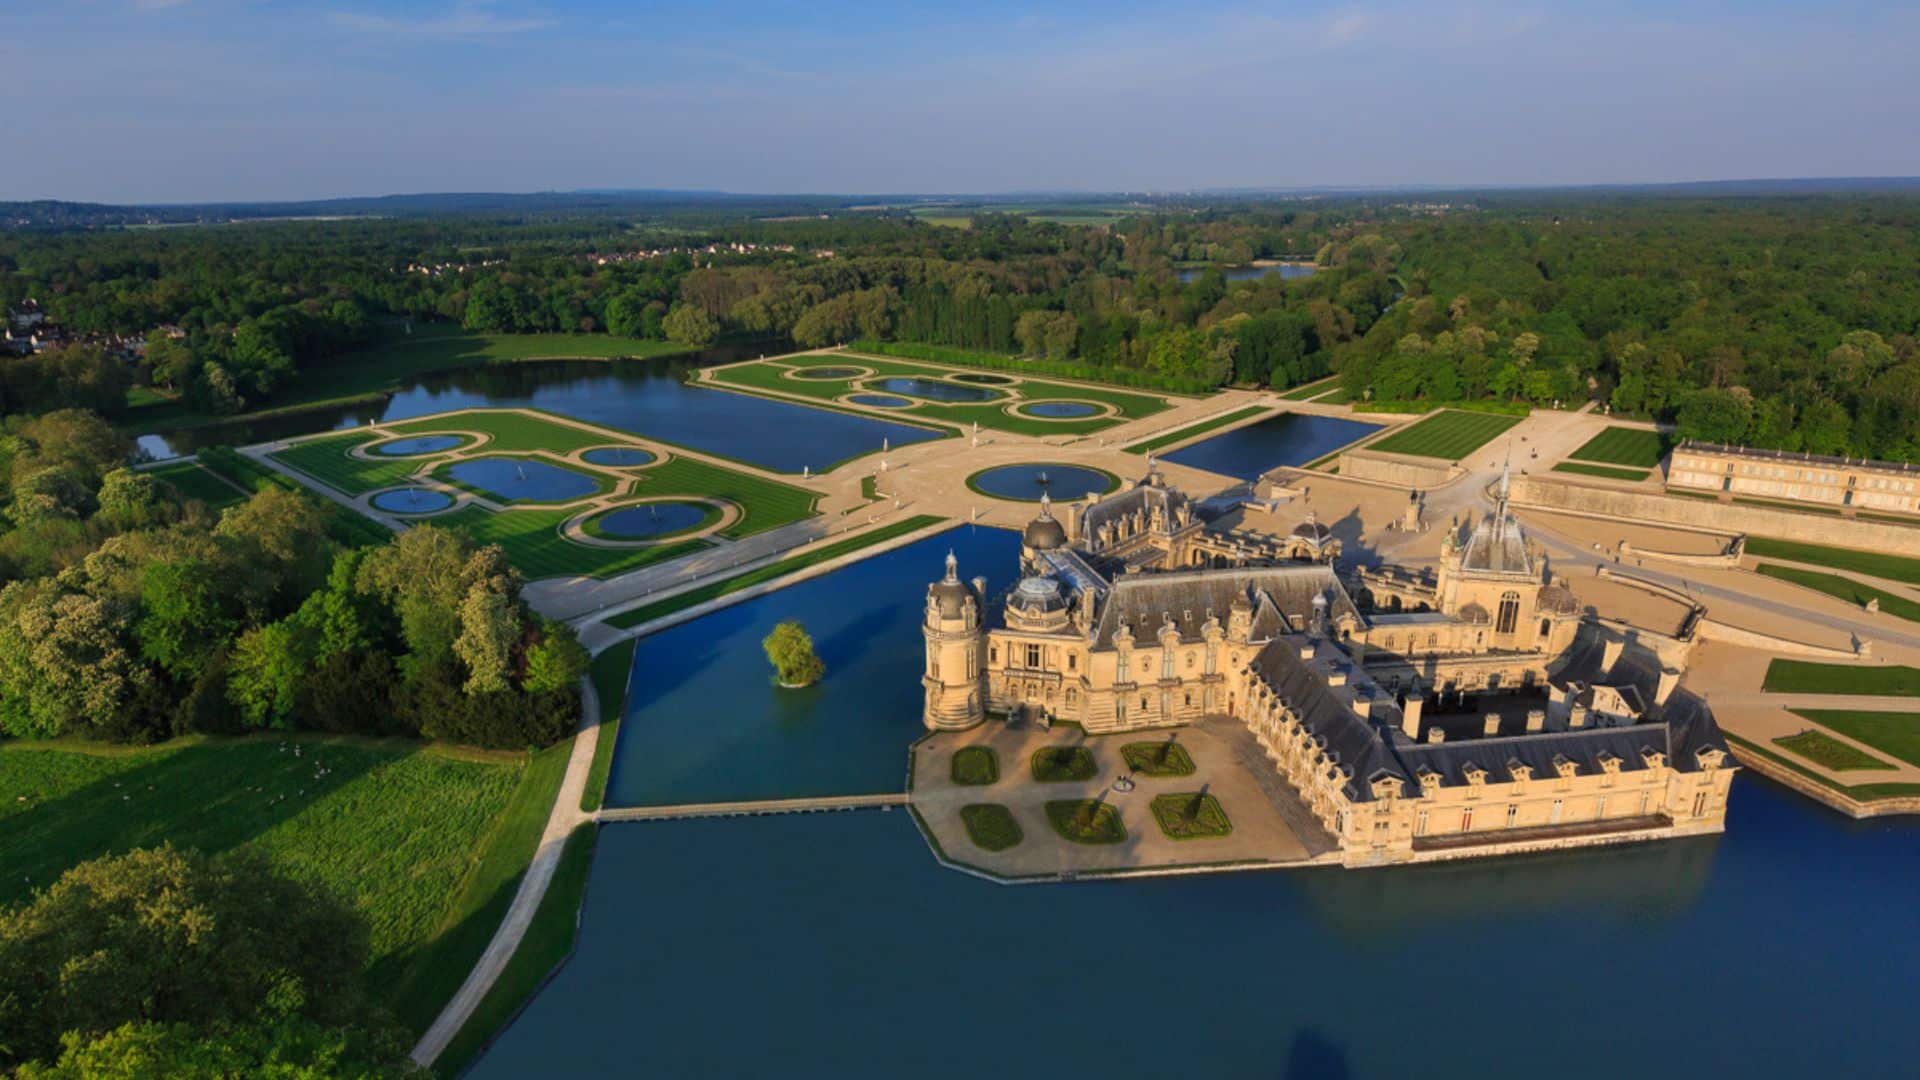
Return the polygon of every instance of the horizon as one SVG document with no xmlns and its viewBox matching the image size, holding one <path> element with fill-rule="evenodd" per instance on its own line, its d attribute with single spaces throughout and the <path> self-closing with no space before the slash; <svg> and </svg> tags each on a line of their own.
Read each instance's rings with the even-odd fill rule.
<svg viewBox="0 0 1920 1080">
<path fill-rule="evenodd" d="M 232 0 L 117 0 L 80 11 L 0 14 L 0 60 L 33 97 L 13 118 L 18 156 L 0 183 L 0 199 L 143 205 L 303 202 L 393 194 L 702 191 L 744 195 L 1112 193 L 1531 190 L 1804 180 L 1898 179 L 1920 175 L 1920 146 L 1897 137 L 1920 82 L 1901 50 L 1920 35 L 1920 12 L 1871 1 L 1816 11 L 1693 0 L 1678 6 L 1631 5 L 1598 15 L 1567 3 L 1477 3 L 1435 12 L 1397 4 L 1300 4 L 1277 16 L 1219 3 L 1169 14 L 1143 4 L 1062 4 L 1036 14 L 1007 5 L 901 12 L 845 2 L 796 12 L 763 3 L 630 14 L 599 0 L 564 5 L 466 0 L 263 10 Z"/>
</svg>

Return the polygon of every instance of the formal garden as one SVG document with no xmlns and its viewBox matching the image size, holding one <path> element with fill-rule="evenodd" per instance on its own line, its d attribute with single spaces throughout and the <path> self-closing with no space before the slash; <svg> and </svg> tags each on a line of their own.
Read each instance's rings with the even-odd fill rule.
<svg viewBox="0 0 1920 1080">
<path fill-rule="evenodd" d="M 1369 444 L 1366 449 L 1450 461 L 1459 461 L 1520 422 L 1521 416 L 1454 409 L 1444 409 Z"/>
</svg>

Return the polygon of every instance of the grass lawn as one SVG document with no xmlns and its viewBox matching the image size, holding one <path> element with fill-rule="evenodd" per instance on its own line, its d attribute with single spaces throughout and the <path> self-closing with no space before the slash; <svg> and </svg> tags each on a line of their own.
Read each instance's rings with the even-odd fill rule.
<svg viewBox="0 0 1920 1080">
<path fill-rule="evenodd" d="M 1523 417 L 1446 409 L 1368 445 L 1367 449 L 1454 461 L 1460 460 L 1520 422 Z"/>
<path fill-rule="evenodd" d="M 1770 663 L 1763 681 L 1762 691 L 1772 693 L 1798 693 L 1876 696 L 1920 696 L 1920 669 L 1898 665 L 1876 666 L 1831 663 L 1775 658 Z"/>
<path fill-rule="evenodd" d="M 1032 358 L 946 346 L 904 342 L 883 342 L 861 338 L 849 344 L 850 355 L 859 355 L 863 361 L 875 357 L 892 357 L 963 368 L 980 368 L 1021 377 L 1064 379 L 1076 382 L 1138 389 L 1141 394 L 1156 396 L 1166 392 L 1189 397 L 1212 393 L 1213 387 L 1200 380 L 1162 380 L 1148 373 L 1132 369 L 1103 368 L 1071 362 L 1058 363 Z"/>
<path fill-rule="evenodd" d="M 1920 559 L 1854 549 L 1831 547 L 1763 537 L 1749 537 L 1744 550 L 1749 554 L 1789 560 L 1823 566 L 1911 584 L 1920 584 Z"/>
<path fill-rule="evenodd" d="M 466 531 L 477 544 L 500 544 L 510 561 L 528 580 L 558 576 L 606 577 L 706 549 L 707 543 L 698 539 L 626 549 L 591 547 L 565 538 L 560 531 L 561 524 L 578 511 L 570 508 L 548 509 L 518 509 L 496 512 L 475 505 L 429 519 L 434 525 Z"/>
<path fill-rule="evenodd" d="M 1282 394 L 1281 399 L 1298 401 L 1311 399 L 1328 393 L 1337 387 L 1338 376 L 1330 376 L 1295 387 Z"/>
<path fill-rule="evenodd" d="M 216 510 L 245 501 L 251 493 L 242 491 L 213 472 L 192 461 L 157 467 L 146 472 L 175 490 L 182 499 L 197 500 Z"/>
<path fill-rule="evenodd" d="M 411 435 L 434 433 L 479 432 L 493 437 L 484 445 L 488 452 L 507 452 L 544 450 L 563 455 L 582 448 L 627 442 L 631 438 L 610 430 L 579 427 L 533 410 L 497 409 L 480 409 L 465 412 L 432 416 L 386 425 L 389 431 Z"/>
<path fill-rule="evenodd" d="M 1902 619 L 1920 622 L 1920 602 L 1845 577 L 1792 567 L 1766 563 L 1757 564 L 1756 571 L 1763 575 L 1790 582 L 1819 591 L 1856 605 L 1863 606 L 1870 600 L 1878 601 L 1879 610 Z"/>
<path fill-rule="evenodd" d="M 1185 747 L 1169 739 L 1165 741 L 1130 743 L 1122 747 L 1122 756 L 1129 770 L 1150 777 L 1179 777 L 1191 775 L 1196 768 Z"/>
<path fill-rule="evenodd" d="M 591 663 L 590 674 L 600 706 L 599 725 L 594 754 L 580 801 L 581 810 L 588 812 L 597 811 L 602 804 L 624 709 L 625 696 L 637 640 L 630 637 L 602 651 Z"/>
<path fill-rule="evenodd" d="M 1030 766 L 1033 779 L 1039 782 L 1069 782 L 1089 780 L 1095 775 L 1096 767 L 1093 755 L 1086 748 L 1077 746 L 1054 746 L 1037 749 L 1031 757 Z"/>
<path fill-rule="evenodd" d="M 1886 798 L 1908 797 L 1920 795 L 1920 784 L 1899 782 L 1887 782 L 1858 785 L 1846 785 L 1808 767 L 1792 758 L 1730 733 L 1723 732 L 1729 743 L 1739 751 L 1741 756 L 1755 756 L 1769 760 L 1786 769 L 1858 801 L 1865 802 Z"/>
<path fill-rule="evenodd" d="M 741 518 L 720 533 L 727 538 L 740 539 L 812 517 L 819 494 L 801 487 L 687 457 L 674 456 L 634 473 L 639 481 L 633 493 L 637 498 L 651 499 L 679 495 L 706 496 L 733 503 L 743 510 Z"/>
<path fill-rule="evenodd" d="M 270 455 L 273 459 L 348 495 L 356 495 L 401 484 L 432 460 L 438 459 L 436 455 L 401 456 L 380 460 L 367 460 L 350 456 L 348 450 L 387 439 L 384 435 L 361 431 L 301 441 Z"/>
<path fill-rule="evenodd" d="M 977 846 L 988 851 L 1002 851 L 1018 845 L 1025 838 L 1022 829 L 1006 807 L 998 804 L 971 804 L 962 807 L 961 816 L 970 840 Z"/>
<path fill-rule="evenodd" d="M 610 625 L 621 628 L 631 628 L 720 597 L 929 527 L 946 519 L 931 515 L 917 515 L 861 534 L 805 548 L 801 553 L 771 564 L 703 585 L 671 597 L 612 616 L 605 621 Z"/>
<path fill-rule="evenodd" d="M 1169 839 L 1178 840 L 1220 838 L 1229 835 L 1232 830 L 1230 821 L 1215 797 L 1201 792 L 1191 793 L 1171 793 L 1155 797 L 1151 804 L 1152 813 L 1161 830 Z"/>
<path fill-rule="evenodd" d="M 573 952 L 580 913 L 590 873 L 598 825 L 583 822 L 569 835 L 548 888 L 519 945 L 498 978 L 434 1064 L 440 1076 L 452 1077 L 457 1075 L 539 990 L 548 977 Z"/>
<path fill-rule="evenodd" d="M 412 741 L 302 735 L 265 735 L 236 739 L 183 739 L 157 747 L 134 749 L 65 743 L 0 745 L 0 860 L 9 870 L 0 880 L 0 902 L 15 902 L 81 860 L 165 842 L 215 853 L 245 846 L 263 854 L 284 872 L 335 891 L 367 919 L 372 933 L 372 987 L 418 1031 L 451 995 L 499 921 L 488 905 L 504 880 L 515 879 L 531 855 L 531 843 L 520 844 L 522 819 L 535 815 L 534 839 L 546 817 L 571 741 L 534 758 L 443 749 Z"/>
<path fill-rule="evenodd" d="M 1351 400 L 1351 394 L 1346 388 L 1341 387 L 1323 395 L 1312 399 L 1314 403 L 1326 405 L 1337 405 L 1348 404 Z"/>
<path fill-rule="evenodd" d="M 965 747 L 956 751 L 951 758 L 950 775 L 953 783 L 961 785 L 986 785 L 995 782 L 999 777 L 997 756 L 990 747 Z"/>
<path fill-rule="evenodd" d="M 1262 406 L 1250 406 L 1165 433 L 1124 448 L 1130 453 L 1144 454 L 1250 418 L 1268 411 Z"/>
<path fill-rule="evenodd" d="M 1773 744 L 1834 771 L 1847 771 L 1888 769 L 1891 765 L 1821 732 L 1809 730 L 1798 734 L 1774 739 Z"/>
<path fill-rule="evenodd" d="M 1648 473 L 1642 470 L 1591 464 L 1581 462 L 1567 461 L 1556 464 L 1552 467 L 1554 471 L 1594 476 L 1611 479 L 1636 482 L 1645 480 Z"/>
<path fill-rule="evenodd" d="M 1570 454 L 1569 458 L 1573 460 L 1632 467 L 1645 470 L 1655 468 L 1672 445 L 1670 438 L 1660 432 L 1620 426 L 1609 426 Z"/>
<path fill-rule="evenodd" d="M 1913 765 L 1920 766 L 1920 713 L 1855 710 L 1837 710 L 1795 709 L 1795 714 Z"/>
<path fill-rule="evenodd" d="M 1102 801 L 1090 799 L 1048 801 L 1044 806 L 1050 824 L 1058 835 L 1071 842 L 1083 844 L 1113 844 L 1123 842 L 1128 834 L 1116 809 Z"/>
</svg>

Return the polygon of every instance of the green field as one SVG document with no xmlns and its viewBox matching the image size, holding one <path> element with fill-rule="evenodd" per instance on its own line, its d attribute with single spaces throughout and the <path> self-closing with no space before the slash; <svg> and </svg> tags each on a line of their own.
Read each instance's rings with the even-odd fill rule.
<svg viewBox="0 0 1920 1080">
<path fill-rule="evenodd" d="M 1763 692 L 1884 696 L 1920 696 L 1920 669 L 1897 665 L 1875 666 L 1831 663 L 1775 658 L 1770 663 L 1763 681 Z"/>
<path fill-rule="evenodd" d="M 969 746 L 955 751 L 950 761 L 950 779 L 954 784 L 972 786 L 993 784 L 999 777 L 997 756 L 990 747 Z"/>
<path fill-rule="evenodd" d="M 201 501 L 210 508 L 217 510 L 246 500 L 250 493 L 240 490 L 217 474 L 194 462 L 181 462 L 151 469 L 147 472 L 173 489 L 184 499 Z"/>
<path fill-rule="evenodd" d="M 593 658 L 590 674 L 599 704 L 599 728 L 589 772 L 581 797 L 580 808 L 587 812 L 597 811 L 602 804 L 624 709 L 626 692 L 637 642 L 636 638 L 627 638 L 607 648 Z"/>
<path fill-rule="evenodd" d="M 1453 461 L 1459 461 L 1520 422 L 1521 417 L 1446 409 L 1367 445 L 1366 449 Z"/>
<path fill-rule="evenodd" d="M 1745 546 L 1746 554 L 1783 559 L 1827 567 L 1920 586 L 1920 559 L 1847 548 L 1832 547 L 1761 537 L 1749 537 Z"/>
<path fill-rule="evenodd" d="M 1295 387 L 1282 394 L 1282 400 L 1304 401 L 1324 395 L 1338 388 L 1337 376 L 1330 376 Z"/>
<path fill-rule="evenodd" d="M 1348 404 L 1351 400 L 1351 393 L 1343 386 L 1318 397 L 1311 399 L 1315 404 L 1332 405 L 1339 405 Z"/>
<path fill-rule="evenodd" d="M 681 495 L 705 496 L 733 503 L 743 510 L 741 518 L 720 533 L 731 539 L 744 538 L 814 516 L 818 495 L 808 489 L 690 458 L 675 456 L 636 472 L 639 481 L 632 494 L 637 498 L 651 499 Z"/>
<path fill-rule="evenodd" d="M 1920 713 L 1854 710 L 1793 709 L 1794 714 L 1912 765 L 1920 766 Z"/>
<path fill-rule="evenodd" d="M 610 625 L 620 628 L 630 628 L 732 593 L 935 525 L 945 519 L 930 515 L 917 515 L 861 534 L 805 549 L 801 553 L 762 567 L 706 584 L 671 597 L 617 614 L 605 620 Z"/>
<path fill-rule="evenodd" d="M 483 448 L 489 452 L 507 452 L 543 450 L 562 455 L 587 447 L 629 443 L 631 439 L 619 433 L 580 427 L 534 410 L 483 409 L 432 416 L 386 425 L 389 431 L 406 434 L 477 432 L 492 436 Z"/>
<path fill-rule="evenodd" d="M 971 842 L 984 850 L 997 852 L 1017 846 L 1025 837 L 1017 821 L 1005 806 L 997 804 L 969 804 L 961 808 L 960 815 Z"/>
<path fill-rule="evenodd" d="M 1200 380 L 1170 379 L 1142 369 L 1105 367 L 1070 361 L 1052 361 L 1041 358 L 922 343 L 859 339 L 845 346 L 853 354 L 871 357 L 887 357 L 931 363 L 948 367 L 981 368 L 1000 374 L 1129 388 L 1155 396 L 1167 393 L 1184 396 L 1202 396 L 1212 393 L 1215 387 Z"/>
<path fill-rule="evenodd" d="M 1249 406 L 1226 414 L 1167 432 L 1125 448 L 1128 453 L 1143 454 L 1243 421 L 1267 411 L 1264 406 Z"/>
<path fill-rule="evenodd" d="M 1159 827 L 1169 839 L 1180 840 L 1223 838 L 1232 832 L 1231 822 L 1214 796 L 1201 793 L 1173 793 L 1156 796 L 1149 805 Z"/>
<path fill-rule="evenodd" d="M 1197 769 L 1185 747 L 1170 739 L 1156 742 L 1129 743 L 1122 747 L 1122 755 L 1128 770 L 1152 777 L 1178 777 L 1190 775 Z"/>
<path fill-rule="evenodd" d="M 1723 733 L 1741 758 L 1754 757 L 1764 758 L 1796 774 L 1857 801 L 1870 802 L 1877 799 L 1910 797 L 1920 795 L 1920 784 L 1897 782 L 1872 783 L 1861 785 L 1846 785 L 1810 768 L 1798 761 L 1761 745 L 1729 733 Z"/>
<path fill-rule="evenodd" d="M 307 475 L 336 490 L 349 495 L 356 495 L 401 484 L 440 455 L 405 456 L 381 460 L 369 460 L 351 457 L 348 450 L 386 440 L 387 436 L 379 433 L 353 432 L 348 434 L 305 440 L 269 455 L 274 460 Z"/>
<path fill-rule="evenodd" d="M 1646 470 L 1656 467 L 1671 447 L 1671 440 L 1660 432 L 1619 426 L 1609 426 L 1569 455 L 1570 460 L 1625 466 Z"/>
<path fill-rule="evenodd" d="M 1553 465 L 1553 471 L 1587 475 L 1611 479 L 1636 482 L 1645 480 L 1649 474 L 1645 471 L 1579 462 L 1567 461 Z"/>
<path fill-rule="evenodd" d="M 592 547 L 564 538 L 559 527 L 578 511 L 570 508 L 548 509 L 523 508 L 496 512 L 477 506 L 468 506 L 457 511 L 431 518 L 431 524 L 466 532 L 477 544 L 500 544 L 512 564 L 529 580 L 558 576 L 606 577 L 702 550 L 710 545 L 698 539 L 624 549 Z"/>
<path fill-rule="evenodd" d="M 1860 771 L 1892 768 L 1889 764 L 1821 732 L 1810 730 L 1772 740 L 1774 745 L 1834 771 Z"/>
<path fill-rule="evenodd" d="M 1863 606 L 1870 600 L 1876 600 L 1880 611 L 1905 620 L 1920 622 L 1920 602 L 1841 576 L 1767 563 L 1756 565 L 1756 571 L 1763 575 L 1790 582 L 1825 593 L 1852 604 Z"/>
<path fill-rule="evenodd" d="M 546 763 L 556 757 L 563 769 L 570 741 L 543 753 L 530 768 L 524 756 L 444 750 L 413 741 L 269 734 L 237 739 L 184 739 L 154 748 L 133 749 L 85 744 L 0 744 L 0 866 L 0 903 L 17 901 L 79 861 L 165 842 L 215 853 L 245 847 L 263 854 L 285 873 L 335 891 L 369 922 L 372 950 L 369 977 L 374 991 L 418 1031 L 451 995 L 496 926 L 505 902 L 493 903 L 505 881 L 516 880 L 533 850 L 522 821 L 531 815 L 543 823 L 560 775 Z"/>
<path fill-rule="evenodd" d="M 1031 776 L 1037 782 L 1078 782 L 1090 779 L 1096 774 L 1096 763 L 1090 751 L 1081 746 L 1049 746 L 1035 750 L 1030 759 Z"/>
<path fill-rule="evenodd" d="M 1116 844 L 1126 841 L 1127 833 L 1117 810 L 1112 806 L 1098 800 L 1076 799 L 1050 801 L 1045 804 L 1045 811 L 1050 824 L 1059 836 L 1073 843 L 1088 844 Z"/>
</svg>

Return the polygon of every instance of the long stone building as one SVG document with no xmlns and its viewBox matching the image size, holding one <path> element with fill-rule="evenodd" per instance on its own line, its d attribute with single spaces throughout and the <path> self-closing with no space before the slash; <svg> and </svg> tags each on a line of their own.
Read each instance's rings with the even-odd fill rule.
<svg viewBox="0 0 1920 1080">
<path fill-rule="evenodd" d="M 1672 450 L 1666 486 L 1689 491 L 1720 492 L 1827 507 L 1849 507 L 1920 514 L 1920 465 L 1728 446 L 1688 440 Z"/>
<path fill-rule="evenodd" d="M 1213 527 L 1199 507 L 1152 472 L 1121 493 L 1076 504 L 1063 522 L 1047 502 L 1023 533 L 1020 576 L 1012 588 L 989 598 L 982 578 L 964 582 L 953 559 L 926 595 L 925 724 L 955 731 L 985 722 L 1078 722 L 1090 735 L 1175 726 L 1218 715 L 1242 721 L 1353 866 L 1406 862 L 1720 831 L 1733 764 L 1708 710 L 1677 687 L 1678 674 L 1649 651 L 1584 618 L 1566 583 L 1553 580 L 1508 508 L 1504 478 L 1493 514 L 1449 528 L 1437 572 L 1390 567 L 1341 575 L 1338 539 L 1311 518 L 1283 538 Z"/>
</svg>

